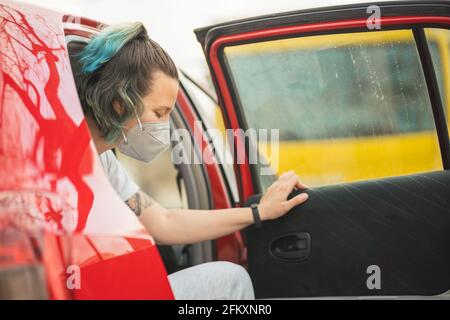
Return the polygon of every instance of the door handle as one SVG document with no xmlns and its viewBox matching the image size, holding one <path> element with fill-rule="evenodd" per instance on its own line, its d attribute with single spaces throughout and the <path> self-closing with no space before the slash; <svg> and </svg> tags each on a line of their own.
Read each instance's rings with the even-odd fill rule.
<svg viewBox="0 0 450 320">
<path fill-rule="evenodd" d="M 305 261 L 309 258 L 311 249 L 311 237 L 309 233 L 303 232 L 297 233 L 292 233 L 284 235 L 279 237 L 271 243 L 270 248 L 270 252 L 273 257 L 284 262 L 301 262 Z"/>
</svg>

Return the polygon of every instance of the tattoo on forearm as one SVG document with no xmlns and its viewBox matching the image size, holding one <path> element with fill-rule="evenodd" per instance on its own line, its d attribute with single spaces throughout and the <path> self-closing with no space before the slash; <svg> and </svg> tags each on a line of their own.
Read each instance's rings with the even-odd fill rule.
<svg viewBox="0 0 450 320">
<path fill-rule="evenodd" d="M 140 216 L 142 212 L 142 209 L 149 207 L 154 204 L 154 200 L 149 196 L 145 193 L 141 191 L 139 191 L 135 194 L 128 200 L 126 202 L 130 209 L 134 211 L 137 216 Z"/>
</svg>

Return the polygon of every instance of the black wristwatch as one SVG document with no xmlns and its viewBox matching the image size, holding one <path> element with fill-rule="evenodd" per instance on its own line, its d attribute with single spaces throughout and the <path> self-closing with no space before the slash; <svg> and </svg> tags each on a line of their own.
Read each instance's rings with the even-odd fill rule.
<svg viewBox="0 0 450 320">
<path fill-rule="evenodd" d="M 258 204 L 256 203 L 252 203 L 250 207 L 251 207 L 254 221 L 255 226 L 258 228 L 262 227 L 262 224 L 258 208 Z"/>
</svg>

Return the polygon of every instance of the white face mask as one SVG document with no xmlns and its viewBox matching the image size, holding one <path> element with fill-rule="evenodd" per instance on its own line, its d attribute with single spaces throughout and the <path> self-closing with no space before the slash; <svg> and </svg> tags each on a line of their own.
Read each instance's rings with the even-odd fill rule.
<svg viewBox="0 0 450 320">
<path fill-rule="evenodd" d="M 147 163 L 151 161 L 156 157 L 170 147 L 170 126 L 169 121 L 163 122 L 146 122 L 141 124 L 138 115 L 137 117 L 138 124 L 128 131 L 127 135 L 122 131 L 123 138 L 118 147 L 122 153 L 133 158 Z"/>
</svg>

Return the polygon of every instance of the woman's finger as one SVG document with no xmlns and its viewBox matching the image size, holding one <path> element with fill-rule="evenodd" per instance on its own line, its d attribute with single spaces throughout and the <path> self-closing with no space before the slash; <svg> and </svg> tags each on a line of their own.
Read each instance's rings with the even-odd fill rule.
<svg viewBox="0 0 450 320">
<path fill-rule="evenodd" d="M 302 193 L 294 197 L 286 202 L 287 203 L 288 211 L 295 207 L 296 206 L 301 204 L 305 202 L 308 198 L 309 197 L 307 193 Z"/>
<path fill-rule="evenodd" d="M 292 170 L 287 172 L 282 173 L 278 179 L 280 181 L 285 181 L 291 178 L 294 174 L 294 173 Z"/>
</svg>

